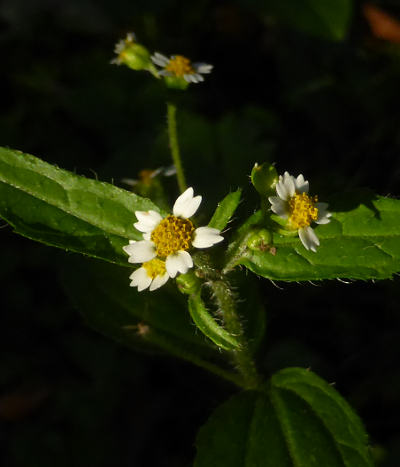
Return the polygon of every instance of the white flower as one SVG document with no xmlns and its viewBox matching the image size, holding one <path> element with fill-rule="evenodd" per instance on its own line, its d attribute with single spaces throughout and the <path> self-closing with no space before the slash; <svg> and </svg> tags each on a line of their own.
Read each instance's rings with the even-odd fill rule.
<svg viewBox="0 0 400 467">
<path fill-rule="evenodd" d="M 146 269 L 146 264 L 157 258 L 165 264 L 167 276 L 173 278 L 179 273 L 184 274 L 194 265 L 188 250 L 193 247 L 198 248 L 208 248 L 223 240 L 219 230 L 208 227 L 195 228 L 193 224 L 189 218 L 195 214 L 202 200 L 201 196 L 193 196 L 193 188 L 189 188 L 178 197 L 173 207 L 173 214 L 163 218 L 157 211 L 136 211 L 135 214 L 138 220 L 134 225 L 136 229 L 143 233 L 143 240 L 137 241 L 130 241 L 129 245 L 122 247 L 129 256 L 128 261 L 132 263 L 144 263 L 142 267 Z M 138 280 L 140 279 L 140 287 L 145 288 L 149 286 L 151 291 L 166 282 L 165 275 L 158 273 L 156 278 L 149 273 L 135 271 L 130 278 L 140 291 Z M 136 272 L 135 281 L 131 278 Z M 157 277 L 163 277 L 157 281 Z M 152 285 L 156 283 L 156 287 Z"/>
<path fill-rule="evenodd" d="M 117 42 L 114 48 L 114 53 L 118 56 L 113 59 L 112 59 L 110 63 L 112 64 L 121 65 L 123 62 L 121 58 L 121 57 L 123 53 L 126 49 L 128 47 L 136 42 L 136 37 L 134 33 L 130 32 L 131 33 L 127 33 L 126 38 L 121 40 Z"/>
<path fill-rule="evenodd" d="M 316 252 L 316 247 L 320 245 L 319 239 L 310 225 L 313 221 L 318 224 L 326 224 L 330 222 L 331 213 L 327 211 L 328 204 L 318 202 L 317 196 L 310 197 L 308 194 L 309 188 L 309 182 L 305 180 L 303 175 L 301 174 L 296 178 L 286 172 L 280 176 L 275 188 L 278 196 L 272 196 L 268 198 L 271 204 L 271 210 L 280 217 L 287 220 L 287 227 L 291 230 L 297 230 L 301 241 L 306 249 Z"/>
<path fill-rule="evenodd" d="M 145 289 L 149 288 L 150 291 L 156 290 L 163 285 L 168 281 L 169 277 L 168 273 L 166 271 L 165 262 L 156 258 L 149 261 L 143 263 L 141 267 L 135 270 L 130 276 L 131 281 L 130 286 L 133 287 L 137 287 L 139 292 Z"/>
<path fill-rule="evenodd" d="M 173 55 L 169 58 L 156 51 L 151 58 L 152 62 L 163 69 L 158 73 L 163 76 L 182 78 L 189 83 L 198 83 L 204 81 L 203 74 L 211 73 L 213 65 L 202 63 L 193 63 L 187 58 L 181 55 Z"/>
</svg>

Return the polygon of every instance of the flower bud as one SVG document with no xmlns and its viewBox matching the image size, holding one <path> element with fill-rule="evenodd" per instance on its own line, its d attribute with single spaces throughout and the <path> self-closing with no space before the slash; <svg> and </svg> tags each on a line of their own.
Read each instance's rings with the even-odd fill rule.
<svg viewBox="0 0 400 467">
<path fill-rule="evenodd" d="M 258 192 L 262 197 L 273 195 L 275 186 L 278 181 L 278 175 L 276 170 L 274 166 L 268 163 L 264 163 L 260 165 L 256 162 L 251 173 L 251 181 L 253 185 Z"/>
<path fill-rule="evenodd" d="M 254 251 L 273 251 L 272 240 L 272 236 L 271 232 L 263 228 L 261 228 L 254 231 L 250 236 L 247 242 L 247 247 Z"/>
<path fill-rule="evenodd" d="M 115 47 L 114 51 L 118 56 L 112 60 L 112 63 L 119 65 L 123 64 L 134 70 L 148 70 L 153 67 L 150 57 L 149 51 L 142 45 L 137 43 L 135 37 L 134 33 L 128 33 L 125 39 L 118 42 Z"/>
</svg>

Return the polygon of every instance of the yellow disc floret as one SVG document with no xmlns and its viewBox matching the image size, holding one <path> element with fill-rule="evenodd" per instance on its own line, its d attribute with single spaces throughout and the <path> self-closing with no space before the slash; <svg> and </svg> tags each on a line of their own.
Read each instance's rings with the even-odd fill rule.
<svg viewBox="0 0 400 467">
<path fill-rule="evenodd" d="M 170 72 L 177 77 L 183 77 L 188 74 L 193 74 L 196 72 L 191 65 L 191 61 L 186 57 L 179 55 L 177 55 L 170 59 L 169 63 L 166 65 L 165 70 Z"/>
<path fill-rule="evenodd" d="M 164 275 L 166 271 L 165 262 L 159 259 L 156 258 L 144 263 L 143 263 L 142 267 L 146 270 L 147 275 L 152 279 L 154 279 L 158 276 L 160 276 Z"/>
<path fill-rule="evenodd" d="M 312 222 L 317 220 L 318 216 L 318 209 L 315 205 L 318 200 L 318 196 L 310 197 L 305 193 L 297 193 L 288 200 L 290 212 L 289 217 L 289 221 L 290 227 L 296 230 L 302 228 L 309 226 Z"/>
<path fill-rule="evenodd" d="M 191 246 L 193 233 L 195 229 L 192 222 L 190 220 L 171 215 L 170 215 L 161 221 L 151 234 L 151 240 L 155 244 L 157 256 L 164 258 L 178 251 L 187 251 Z"/>
</svg>

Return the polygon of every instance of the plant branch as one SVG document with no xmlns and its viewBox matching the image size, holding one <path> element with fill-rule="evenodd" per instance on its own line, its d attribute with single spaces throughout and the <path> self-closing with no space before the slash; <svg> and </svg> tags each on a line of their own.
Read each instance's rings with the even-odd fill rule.
<svg viewBox="0 0 400 467">
<path fill-rule="evenodd" d="M 168 129 L 169 145 L 174 166 L 175 166 L 178 184 L 180 191 L 183 192 L 185 191 L 187 187 L 184 173 L 181 159 L 179 146 L 177 133 L 176 114 L 177 109 L 175 104 L 171 102 L 167 102 L 167 121 Z"/>
<path fill-rule="evenodd" d="M 209 282 L 211 287 L 217 304 L 223 316 L 226 329 L 237 338 L 240 344 L 240 348 L 232 352 L 236 364 L 239 371 L 243 377 L 246 389 L 255 389 L 259 387 L 261 382 L 244 333 L 243 327 L 237 312 L 235 300 L 230 284 L 224 279 Z"/>
</svg>

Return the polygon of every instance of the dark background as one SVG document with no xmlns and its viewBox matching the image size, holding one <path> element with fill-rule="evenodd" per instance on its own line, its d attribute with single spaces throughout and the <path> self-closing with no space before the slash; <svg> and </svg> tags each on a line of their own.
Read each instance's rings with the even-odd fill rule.
<svg viewBox="0 0 400 467">
<path fill-rule="evenodd" d="M 247 199 L 254 200 L 247 177 L 255 161 L 276 161 L 279 172 L 304 173 L 322 200 L 343 189 L 362 186 L 384 195 L 399 195 L 400 112 L 399 107 L 400 47 L 392 36 L 388 41 L 375 37 L 364 15 L 364 5 L 356 2 L 344 41 L 332 41 L 323 23 L 293 24 L 290 10 L 276 14 L 273 1 L 108 1 L 3 0 L 0 6 L 1 87 L 0 144 L 25 151 L 77 173 L 122 185 L 121 178 L 135 178 L 140 169 L 170 165 L 165 132 L 164 92 L 160 83 L 146 74 L 111 65 L 114 44 L 132 29 L 147 47 L 167 54 L 179 53 L 214 64 L 215 69 L 204 84 L 194 85 L 183 95 L 179 117 L 182 150 L 189 183 L 207 197 L 209 209 L 231 189 L 243 185 Z M 1 235 L 0 388 L 0 459 L 3 466 L 189 466 L 193 462 L 195 434 L 214 408 L 236 391 L 234 387 L 188 364 L 168 357 L 133 353 L 90 330 L 68 300 L 61 277 L 66 254 L 14 235 L 10 227 L 2 226 Z M 278 284 L 279 288 L 267 281 L 258 281 L 265 297 L 268 326 L 266 342 L 259 356 L 259 366 L 267 373 L 293 364 L 311 368 L 336 386 L 362 417 L 383 466 L 400 466 L 400 346 L 399 281 L 307 284 Z M 384 0 L 375 4 L 400 21 L 400 9 L 395 1 Z"/>
</svg>

